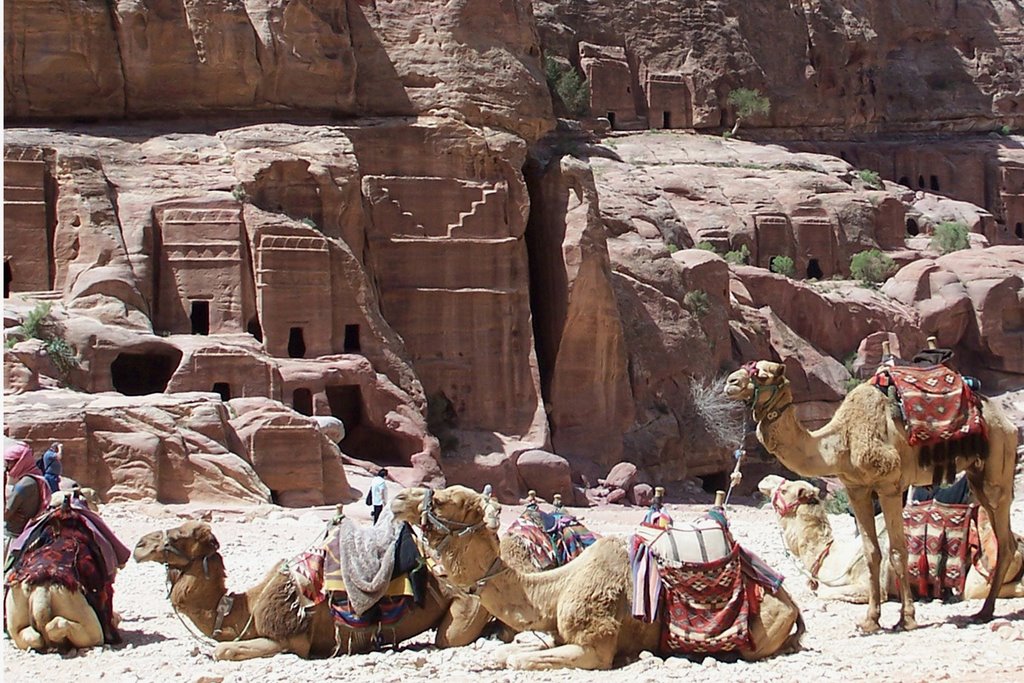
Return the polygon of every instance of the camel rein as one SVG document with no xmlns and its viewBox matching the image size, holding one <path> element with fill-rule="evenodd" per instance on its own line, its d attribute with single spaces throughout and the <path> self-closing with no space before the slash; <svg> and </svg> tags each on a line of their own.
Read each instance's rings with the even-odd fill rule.
<svg viewBox="0 0 1024 683">
<path fill-rule="evenodd" d="M 191 637 L 204 646 L 215 646 L 220 642 L 215 639 L 222 631 L 223 621 L 233 608 L 235 598 L 229 593 L 225 593 L 218 602 L 213 633 L 214 638 L 209 637 L 204 634 L 195 632 L 182 616 L 171 598 L 171 594 L 179 579 L 200 557 L 190 558 L 169 542 L 168 533 L 164 531 L 163 536 L 165 549 L 189 561 L 183 568 L 173 568 L 167 564 L 167 597 L 174 613 Z M 243 629 L 231 642 L 239 642 L 252 625 L 254 618 L 254 612 L 250 611 L 250 616 Z M 209 571 L 208 566 L 209 558 L 216 554 L 216 552 L 202 556 L 204 577 L 209 578 Z M 177 571 L 177 577 L 172 579 L 171 571 Z"/>
</svg>

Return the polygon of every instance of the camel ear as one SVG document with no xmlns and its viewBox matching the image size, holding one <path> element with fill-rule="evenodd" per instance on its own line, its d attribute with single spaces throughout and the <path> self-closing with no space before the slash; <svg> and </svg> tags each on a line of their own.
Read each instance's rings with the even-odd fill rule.
<svg viewBox="0 0 1024 683">
<path fill-rule="evenodd" d="M 821 491 L 815 486 L 806 482 L 802 482 L 798 489 L 797 498 L 797 502 L 800 504 L 811 504 L 820 502 L 821 498 Z"/>
<path fill-rule="evenodd" d="M 501 506 L 497 501 L 492 498 L 486 500 L 484 507 L 484 522 L 489 529 L 497 531 L 500 525 L 500 518 Z"/>
<path fill-rule="evenodd" d="M 206 523 L 202 523 L 196 527 L 193 536 L 198 546 L 204 550 L 203 554 L 210 554 L 219 550 L 219 543 L 214 535 L 210 526 Z"/>
<path fill-rule="evenodd" d="M 778 475 L 767 475 L 758 483 L 758 489 L 762 495 L 771 498 L 777 488 L 787 481 Z"/>
<path fill-rule="evenodd" d="M 764 379 L 768 380 L 785 378 L 786 368 L 784 364 L 767 361 L 762 361 L 758 363 L 759 376 Z"/>
</svg>

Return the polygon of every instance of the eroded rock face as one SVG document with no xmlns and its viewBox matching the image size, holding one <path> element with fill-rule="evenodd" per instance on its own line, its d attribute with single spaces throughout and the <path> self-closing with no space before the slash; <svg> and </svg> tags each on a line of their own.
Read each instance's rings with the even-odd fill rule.
<svg viewBox="0 0 1024 683">
<path fill-rule="evenodd" d="M 256 502 L 269 501 L 271 494 L 245 456 L 232 442 L 227 410 L 208 394 L 156 395 L 144 397 L 128 397 L 113 393 L 85 394 L 63 390 L 53 390 L 5 397 L 5 426 L 11 436 L 28 442 L 39 454 L 55 440 L 64 444 L 64 474 L 95 489 L 105 501 L 128 500 L 156 500 L 168 503 L 216 500 L 226 498 Z"/>
<path fill-rule="evenodd" d="M 542 41 L 549 53 L 575 58 L 581 41 L 588 44 L 578 55 L 597 64 L 583 66 L 601 87 L 594 90 L 590 103 L 596 115 L 614 114 L 616 123 L 642 117 L 650 128 L 688 127 L 709 128 L 731 125 L 735 115 L 725 98 L 736 87 L 758 88 L 772 100 L 771 114 L 746 121 L 743 125 L 787 127 L 825 127 L 862 131 L 941 126 L 962 130 L 988 125 L 997 116 L 1021 117 L 1023 56 L 1019 47 L 1024 21 L 1020 7 L 1010 2 L 933 4 L 920 0 L 902 3 L 831 0 L 810 4 L 758 4 L 740 0 L 627 3 L 605 0 L 582 3 L 566 0 L 534 1 Z"/>
<path fill-rule="evenodd" d="M 882 289 L 885 293 L 920 312 L 922 329 L 936 335 L 940 346 L 952 348 L 963 358 L 957 362 L 969 364 L 975 372 L 983 372 L 999 386 L 1015 386 L 1024 370 L 1024 257 L 1020 248 L 1003 246 L 957 251 L 934 260 L 920 261 L 900 270 Z"/>
<path fill-rule="evenodd" d="M 434 0 L 377 4 L 353 2 L 234 0 L 148 4 L 127 0 L 111 4 L 100 0 L 88 0 L 71 7 L 25 2 L 12 3 L 5 11 L 5 114 L 13 118 L 114 119 L 280 111 L 399 116 L 450 111 L 472 123 L 511 130 L 533 140 L 551 126 L 551 111 L 540 60 L 539 41 L 528 1 L 451 3 Z"/>
</svg>

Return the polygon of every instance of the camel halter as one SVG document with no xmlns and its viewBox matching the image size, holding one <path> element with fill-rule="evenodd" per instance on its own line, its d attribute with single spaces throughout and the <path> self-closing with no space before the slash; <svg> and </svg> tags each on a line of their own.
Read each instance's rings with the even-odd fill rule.
<svg viewBox="0 0 1024 683">
<path fill-rule="evenodd" d="M 837 578 L 830 580 L 819 578 L 818 573 L 830 552 L 835 539 L 830 539 L 812 564 L 810 571 L 804 568 L 802 561 L 791 552 L 788 546 L 780 518 L 778 528 L 783 550 L 785 554 L 801 574 L 805 576 L 808 580 L 811 590 L 816 590 L 820 584 L 833 588 L 840 588 L 844 586 Z M 783 499 L 781 507 L 778 503 L 781 499 L 779 495 L 782 487 L 777 487 L 772 497 L 772 507 L 781 518 L 787 516 L 803 504 L 809 504 L 798 499 L 794 504 L 786 504 Z M 848 573 L 852 569 L 855 559 L 839 574 L 840 578 Z"/>
<path fill-rule="evenodd" d="M 441 517 L 435 511 L 432 488 L 426 487 L 421 510 L 421 527 L 425 530 L 434 529 L 442 532 L 442 538 L 435 550 L 439 555 L 453 538 L 459 538 L 475 532 L 486 526 L 486 520 L 471 524 Z M 467 586 L 460 586 L 448 580 L 451 585 L 469 594 L 474 594 L 491 580 L 510 570 L 498 554 L 481 577 Z"/>
<path fill-rule="evenodd" d="M 162 534 L 164 549 L 189 561 L 183 568 L 173 568 L 167 564 L 167 597 L 175 615 L 192 638 L 204 646 L 216 646 L 219 642 L 215 638 L 222 633 L 223 621 L 233 608 L 234 604 L 234 596 L 230 593 L 225 593 L 218 602 L 212 639 L 201 633 L 196 633 L 182 616 L 171 598 L 171 594 L 178 581 L 199 557 L 190 558 L 170 542 L 166 529 Z M 231 642 L 239 642 L 253 623 L 255 614 L 250 608 L 250 616 L 244 627 Z M 215 552 L 202 556 L 204 577 L 209 579 L 209 558 L 216 554 Z M 172 580 L 171 575 L 172 568 L 178 572 L 177 577 Z M 211 653 L 205 653 L 211 658 Z"/>
<path fill-rule="evenodd" d="M 754 386 L 754 390 L 749 402 L 755 421 L 766 426 L 770 425 L 781 417 L 784 412 L 794 405 L 792 401 L 780 407 L 774 405 L 780 398 L 779 390 L 789 381 L 784 379 L 784 383 L 780 385 L 776 384 L 764 385 L 760 384 L 754 379 L 757 375 L 756 363 L 748 363 L 743 366 Z M 770 396 L 760 408 L 757 404 L 760 394 L 765 391 L 771 391 Z M 760 418 L 756 413 L 761 412 Z"/>
</svg>

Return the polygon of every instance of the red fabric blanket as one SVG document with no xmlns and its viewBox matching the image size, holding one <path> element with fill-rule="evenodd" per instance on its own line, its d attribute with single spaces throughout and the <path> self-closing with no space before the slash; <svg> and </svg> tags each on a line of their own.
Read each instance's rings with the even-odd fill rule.
<svg viewBox="0 0 1024 683">
<path fill-rule="evenodd" d="M 909 571 L 911 588 L 917 598 L 939 598 L 962 595 L 969 565 L 970 528 L 975 517 L 976 505 L 950 505 L 933 501 L 927 504 L 906 506 L 903 511 L 904 527 L 907 538 Z"/>
<path fill-rule="evenodd" d="M 909 432 L 908 440 L 911 446 L 926 446 L 962 438 L 971 434 L 984 434 L 984 427 L 978 398 L 964 382 L 958 373 L 942 365 L 924 368 L 904 366 L 888 367 L 876 374 L 871 383 L 885 387 L 890 381 L 896 387 Z"/>
<path fill-rule="evenodd" d="M 682 563 L 660 566 L 660 574 L 665 588 L 662 592 L 663 612 L 661 646 L 663 654 L 694 654 L 730 652 L 750 645 L 749 618 L 759 612 L 761 590 L 757 583 L 744 577 L 742 556 L 737 543 L 729 556 L 707 563 Z"/>
</svg>

